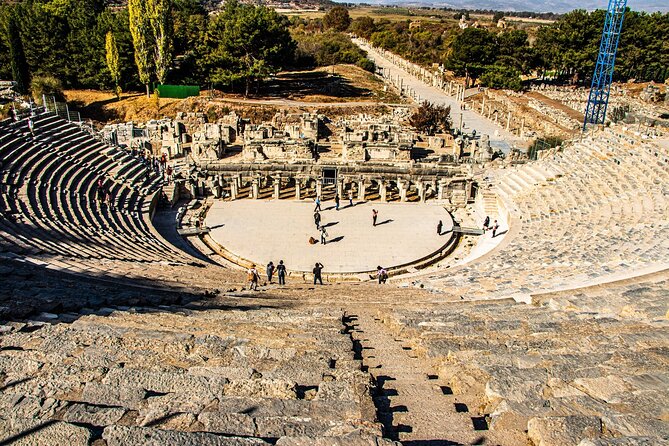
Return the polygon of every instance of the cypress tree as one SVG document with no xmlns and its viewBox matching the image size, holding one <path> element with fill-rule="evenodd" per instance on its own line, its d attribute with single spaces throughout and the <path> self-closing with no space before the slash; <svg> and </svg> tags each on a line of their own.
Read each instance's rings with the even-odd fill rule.
<svg viewBox="0 0 669 446">
<path fill-rule="evenodd" d="M 29 82 L 29 71 L 25 56 L 24 49 L 17 21 L 16 15 L 13 14 L 9 19 L 7 25 L 7 31 L 13 80 L 17 83 L 16 87 L 16 91 L 21 94 L 25 94 L 28 92 Z"/>
</svg>

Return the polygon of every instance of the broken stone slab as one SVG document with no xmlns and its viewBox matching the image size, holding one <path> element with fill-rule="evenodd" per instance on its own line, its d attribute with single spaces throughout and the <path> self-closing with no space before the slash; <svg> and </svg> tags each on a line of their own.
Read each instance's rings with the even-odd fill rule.
<svg viewBox="0 0 669 446">
<path fill-rule="evenodd" d="M 655 437 L 623 437 L 621 438 L 602 438 L 593 440 L 587 439 L 582 440 L 577 446 L 669 446 L 669 440 Z"/>
<path fill-rule="evenodd" d="M 140 427 L 110 426 L 103 431 L 103 439 L 107 441 L 107 446 L 125 446 L 129 445 L 138 446 L 162 446 L 166 445 L 175 446 L 190 446 L 194 445 L 203 446 L 268 446 L 271 445 L 263 440 L 252 438 L 229 437 L 213 434 L 196 432 L 195 433 L 155 429 Z"/>
<path fill-rule="evenodd" d="M 33 419 L 26 419 L 13 417 L 10 419 L 4 419 L 0 418 L 0 443 L 5 444 L 10 444 L 14 446 L 52 446 L 75 445 L 88 445 L 91 438 L 91 433 L 88 429 L 61 421 Z"/>
<path fill-rule="evenodd" d="M 125 414 L 127 410 L 123 408 L 113 407 L 103 407 L 85 404 L 73 403 L 66 409 L 62 415 L 62 420 L 75 423 L 83 423 L 98 426 L 107 426 L 117 423 Z"/>
<path fill-rule="evenodd" d="M 301 436 L 297 437 L 280 437 L 275 446 L 401 446 L 401 443 L 385 439 L 379 436 L 368 435 L 355 432 L 343 436 L 333 437 L 317 437 L 317 438 Z"/>
<path fill-rule="evenodd" d="M 584 416 L 566 416 L 564 417 L 538 417 L 530 419 L 527 426 L 529 438 L 533 441 L 536 446 L 563 446 L 578 445 L 582 439 L 594 439 L 599 438 L 602 434 L 602 425 L 601 421 L 598 417 Z"/>
<path fill-rule="evenodd" d="M 256 428 L 254 420 L 251 416 L 245 414 L 237 413 L 207 412 L 202 412 L 197 418 L 200 423 L 204 426 L 204 430 L 210 432 L 241 436 L 256 436 Z"/>
<path fill-rule="evenodd" d="M 297 399 L 296 383 L 283 380 L 251 379 L 245 380 L 234 380 L 229 382 L 223 386 L 223 395 L 228 396 L 253 397 L 292 399 Z"/>
</svg>

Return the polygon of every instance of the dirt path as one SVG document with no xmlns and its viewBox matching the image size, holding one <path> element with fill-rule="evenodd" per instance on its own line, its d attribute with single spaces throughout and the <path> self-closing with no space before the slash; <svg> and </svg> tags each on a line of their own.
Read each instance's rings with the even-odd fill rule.
<svg viewBox="0 0 669 446">
<path fill-rule="evenodd" d="M 526 96 L 531 97 L 540 101 L 554 108 L 562 111 L 572 118 L 582 123 L 584 119 L 584 114 L 577 111 L 556 100 L 550 98 L 536 91 L 525 92 Z"/>
<path fill-rule="evenodd" d="M 363 362 L 363 370 L 367 370 L 376 380 L 378 388 L 374 398 L 379 420 L 384 425 L 384 437 L 400 441 L 406 446 L 429 445 L 433 446 L 467 444 L 478 444 L 485 439 L 485 433 L 474 427 L 481 429 L 479 418 L 470 413 L 467 404 L 462 402 L 461 396 L 453 394 L 448 387 L 440 385 L 438 378 L 429 361 L 419 358 L 407 343 L 389 332 L 386 325 L 369 312 L 362 309 L 354 315 L 350 315 L 349 320 L 355 349 Z"/>
<path fill-rule="evenodd" d="M 333 102 L 318 102 L 300 101 L 285 99 L 249 99 L 227 98 L 217 98 L 212 100 L 212 102 L 221 102 L 238 104 L 259 105 L 264 105 L 282 107 L 357 107 L 378 106 L 401 107 L 410 107 L 414 104 L 396 104 L 373 101 Z"/>
</svg>

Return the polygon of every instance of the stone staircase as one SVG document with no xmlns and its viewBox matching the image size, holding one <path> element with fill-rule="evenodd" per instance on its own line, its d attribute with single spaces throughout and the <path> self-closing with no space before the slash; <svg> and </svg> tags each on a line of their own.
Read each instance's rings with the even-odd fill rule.
<svg viewBox="0 0 669 446">
<path fill-rule="evenodd" d="M 485 444 L 521 444 L 526 432 L 533 445 L 602 444 L 666 444 L 669 437 L 666 348 L 669 343 L 667 313 L 669 275 L 661 273 L 639 282 L 630 281 L 604 287 L 594 287 L 537 296 L 534 305 L 519 304 L 510 300 L 453 303 L 419 309 L 393 309 L 380 311 L 376 318 L 383 321 L 387 330 L 420 360 L 431 364 L 435 387 L 441 387 L 460 409 L 480 421 Z M 443 423 L 470 427 L 469 423 L 444 413 Z M 470 444 L 454 429 L 449 441 Z"/>
</svg>

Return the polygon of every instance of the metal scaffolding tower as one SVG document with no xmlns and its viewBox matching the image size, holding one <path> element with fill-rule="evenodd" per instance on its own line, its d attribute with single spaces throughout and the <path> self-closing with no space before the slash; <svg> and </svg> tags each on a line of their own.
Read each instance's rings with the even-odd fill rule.
<svg viewBox="0 0 669 446">
<path fill-rule="evenodd" d="M 594 72 L 585 115 L 583 130 L 586 129 L 587 124 L 603 124 L 605 120 L 617 49 L 626 7 L 627 0 L 609 0 L 608 9 L 602 35 L 599 52 Z"/>
</svg>

